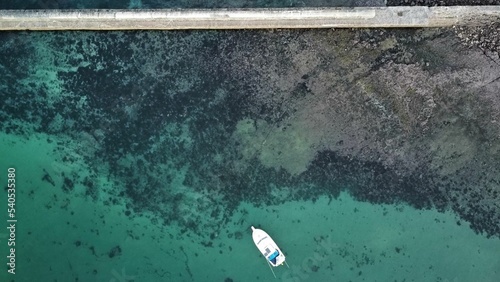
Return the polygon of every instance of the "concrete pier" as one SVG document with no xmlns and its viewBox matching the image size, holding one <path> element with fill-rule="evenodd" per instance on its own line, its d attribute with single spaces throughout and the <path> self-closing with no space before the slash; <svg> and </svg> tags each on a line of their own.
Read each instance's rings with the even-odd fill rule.
<svg viewBox="0 0 500 282">
<path fill-rule="evenodd" d="M 0 10 L 0 30 L 153 30 L 213 29 L 260 29 L 283 28 L 394 28 L 417 27 L 444 27 L 458 25 L 479 25 L 500 20 L 500 6 L 463 6 L 441 7 L 414 7 L 370 7 L 348 8 L 290 8 L 264 9 L 212 9 L 198 10 L 188 9 L 130 10 Z"/>
</svg>

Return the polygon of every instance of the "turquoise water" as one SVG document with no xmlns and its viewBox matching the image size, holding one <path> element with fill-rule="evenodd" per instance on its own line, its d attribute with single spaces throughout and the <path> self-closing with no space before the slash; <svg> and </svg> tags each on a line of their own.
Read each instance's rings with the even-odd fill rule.
<svg viewBox="0 0 500 282">
<path fill-rule="evenodd" d="M 0 281 L 251 281 L 274 280 L 273 275 L 252 242 L 250 226 L 260 227 L 270 234 L 286 254 L 288 265 L 274 269 L 278 281 L 497 281 L 500 267 L 499 183 L 500 131 L 497 120 L 500 115 L 498 61 L 482 52 L 462 47 L 452 30 L 361 30 L 120 32 L 0 33 L 0 126 L 0 180 L 6 187 L 9 167 L 16 169 L 16 274 L 0 271 Z M 0 254 L 7 263 L 9 232 L 5 227 L 0 234 Z M 7 193 L 1 193 L 0 206 L 7 227 Z"/>
</svg>

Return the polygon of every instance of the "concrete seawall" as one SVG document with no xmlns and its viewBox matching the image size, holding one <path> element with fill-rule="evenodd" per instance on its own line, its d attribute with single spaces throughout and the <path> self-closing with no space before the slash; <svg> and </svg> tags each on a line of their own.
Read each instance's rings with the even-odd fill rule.
<svg viewBox="0 0 500 282">
<path fill-rule="evenodd" d="M 500 6 L 464 6 L 442 7 L 417 7 L 371 7 L 349 8 L 291 8 L 269 9 L 224 9 L 202 10 L 184 9 L 172 10 L 168 9 L 154 10 L 0 10 L 0 30 L 154 30 L 207 29 L 258 29 L 281 28 L 361 28 L 380 27 L 384 28 L 425 27 L 444 27 L 458 25 L 479 25 L 500 20 Z"/>
</svg>

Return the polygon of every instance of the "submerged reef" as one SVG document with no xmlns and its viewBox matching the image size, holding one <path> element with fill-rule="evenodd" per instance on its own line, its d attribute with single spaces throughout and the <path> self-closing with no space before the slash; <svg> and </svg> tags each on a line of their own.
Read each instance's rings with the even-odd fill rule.
<svg viewBox="0 0 500 282">
<path fill-rule="evenodd" d="M 500 236 L 500 95 L 500 62 L 483 50 L 467 48 L 452 29 L 402 30 L 327 30 L 234 31 L 0 33 L 0 67 L 4 75 L 0 77 L 0 95 L 4 103 L 0 106 L 1 130 L 10 134 L 25 135 L 40 132 L 74 141 L 59 141 L 61 146 L 72 146 L 98 174 L 106 171 L 115 184 L 108 192 L 114 197 L 104 200 L 98 196 L 102 188 L 87 175 L 64 175 L 66 193 L 73 193 L 73 185 L 85 185 L 88 199 L 114 205 L 119 197 L 127 202 L 127 217 L 150 211 L 156 224 L 178 224 L 183 231 L 201 235 L 218 234 L 242 200 L 263 206 L 293 200 L 315 199 L 320 196 L 336 197 L 345 190 L 359 200 L 375 203 L 405 203 L 420 209 L 453 210 L 476 231 L 491 236 Z M 72 162 L 71 156 L 62 156 L 61 163 Z"/>
</svg>

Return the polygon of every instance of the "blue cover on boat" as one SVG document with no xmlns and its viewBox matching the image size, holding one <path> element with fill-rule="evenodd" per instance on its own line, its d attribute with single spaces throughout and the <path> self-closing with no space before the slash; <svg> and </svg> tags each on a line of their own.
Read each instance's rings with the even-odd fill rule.
<svg viewBox="0 0 500 282">
<path fill-rule="evenodd" d="M 279 254 L 280 253 L 276 250 L 274 253 L 269 256 L 269 261 L 274 262 L 272 263 L 276 263 L 276 258 Z"/>
</svg>

